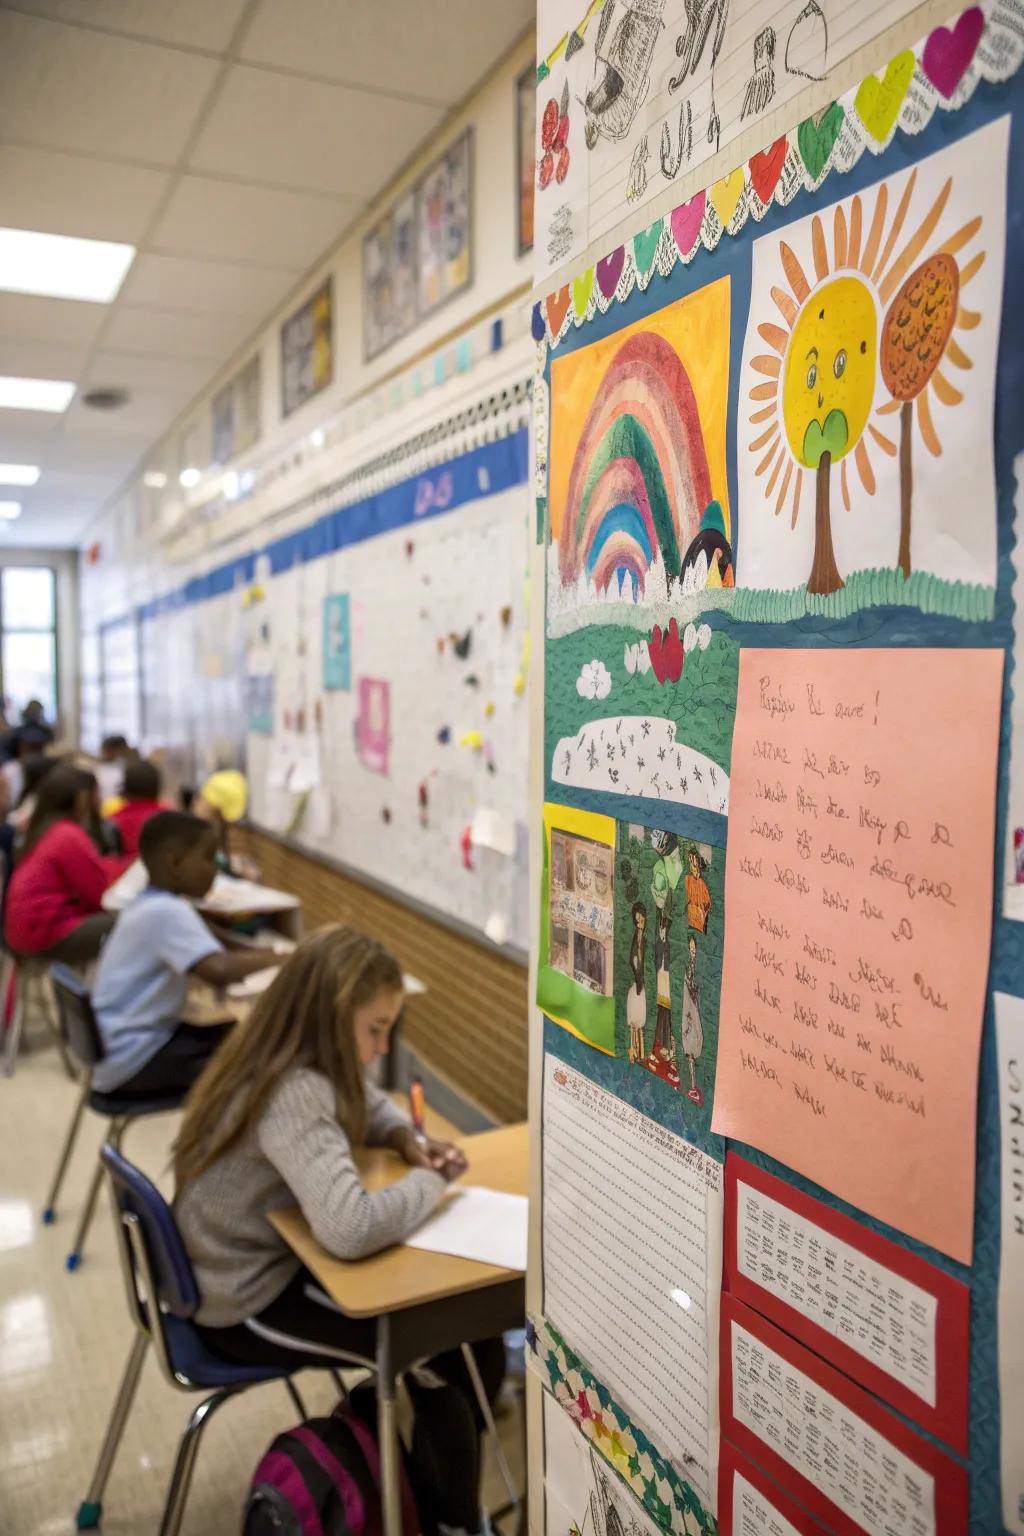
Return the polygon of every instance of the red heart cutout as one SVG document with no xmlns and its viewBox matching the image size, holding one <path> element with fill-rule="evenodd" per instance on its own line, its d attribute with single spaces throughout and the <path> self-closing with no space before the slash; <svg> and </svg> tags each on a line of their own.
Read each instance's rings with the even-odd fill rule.
<svg viewBox="0 0 1024 1536">
<path fill-rule="evenodd" d="M 923 72 L 944 98 L 950 99 L 974 57 L 984 29 L 984 14 L 980 6 L 974 6 L 962 13 L 952 30 L 942 25 L 929 34 L 920 60 Z"/>
<path fill-rule="evenodd" d="M 782 171 L 788 149 L 788 138 L 784 135 L 766 150 L 755 154 L 749 161 L 750 180 L 754 190 L 763 206 L 768 207 Z"/>
<path fill-rule="evenodd" d="M 551 339 L 556 340 L 560 335 L 563 322 L 568 311 L 570 300 L 570 286 L 566 285 L 553 294 L 549 295 L 545 304 Z"/>
</svg>

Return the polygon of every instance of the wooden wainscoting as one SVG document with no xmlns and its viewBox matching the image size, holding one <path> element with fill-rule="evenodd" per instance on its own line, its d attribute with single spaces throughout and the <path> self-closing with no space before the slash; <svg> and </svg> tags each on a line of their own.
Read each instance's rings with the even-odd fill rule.
<svg viewBox="0 0 1024 1536">
<path fill-rule="evenodd" d="M 265 883 L 293 893 L 302 899 L 306 930 L 332 922 L 344 922 L 388 944 L 402 965 L 426 984 L 427 992 L 408 1001 L 403 1028 L 405 1042 L 463 1097 L 500 1122 L 512 1122 L 527 1118 L 527 970 L 519 963 L 442 925 L 377 889 L 365 885 L 318 858 L 255 828 L 238 828 L 234 834 L 234 845 L 257 860 Z"/>
</svg>

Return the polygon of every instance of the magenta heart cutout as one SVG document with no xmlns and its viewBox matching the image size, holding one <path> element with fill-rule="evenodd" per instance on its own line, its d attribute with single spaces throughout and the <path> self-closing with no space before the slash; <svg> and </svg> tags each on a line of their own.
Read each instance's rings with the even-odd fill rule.
<svg viewBox="0 0 1024 1536">
<path fill-rule="evenodd" d="M 598 286 L 601 293 L 606 300 L 610 300 L 616 291 L 623 270 L 625 255 L 624 246 L 620 246 L 609 255 L 597 262 L 596 267 L 596 274 Z"/>
<path fill-rule="evenodd" d="M 950 98 L 966 72 L 973 58 L 984 29 L 984 14 L 980 6 L 973 6 L 961 15 L 952 30 L 942 25 L 931 33 L 926 42 L 921 59 L 923 72 L 943 97 Z"/>
<path fill-rule="evenodd" d="M 699 236 L 706 203 L 706 191 L 701 191 L 687 202 L 674 210 L 671 215 L 671 223 L 672 231 L 681 255 L 685 260 L 691 253 Z"/>
</svg>

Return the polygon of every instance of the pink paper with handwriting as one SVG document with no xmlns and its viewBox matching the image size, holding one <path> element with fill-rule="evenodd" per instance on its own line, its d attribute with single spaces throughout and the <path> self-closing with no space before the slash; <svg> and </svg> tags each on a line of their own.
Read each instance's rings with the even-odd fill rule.
<svg viewBox="0 0 1024 1536">
<path fill-rule="evenodd" d="M 359 711 L 356 728 L 357 752 L 363 764 L 373 771 L 386 776 L 389 771 L 390 727 L 390 685 L 387 680 L 363 677 L 358 682 Z"/>
<path fill-rule="evenodd" d="M 725 904 L 725 947 L 713 1129 L 766 1151 L 866 1212 L 968 1264 L 972 1253 L 978 1056 L 990 946 L 996 777 L 1003 654 L 994 650 L 743 650 L 732 757 Z"/>
</svg>

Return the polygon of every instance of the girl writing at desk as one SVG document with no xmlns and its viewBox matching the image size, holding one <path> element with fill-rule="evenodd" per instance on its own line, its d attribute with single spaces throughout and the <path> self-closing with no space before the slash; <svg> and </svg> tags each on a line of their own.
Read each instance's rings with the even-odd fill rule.
<svg viewBox="0 0 1024 1536">
<path fill-rule="evenodd" d="M 465 1171 L 465 1160 L 456 1147 L 419 1138 L 408 1120 L 379 1089 L 365 1082 L 365 1070 L 388 1051 L 390 1033 L 404 1002 L 402 972 L 390 953 L 373 940 L 336 925 L 306 938 L 220 1049 L 190 1095 L 175 1151 L 176 1213 L 203 1299 L 196 1318 L 216 1351 L 240 1363 L 277 1363 L 293 1368 L 334 1357 L 341 1363 L 373 1363 L 375 1346 L 374 1320 L 349 1318 L 338 1309 L 267 1220 L 270 1212 L 298 1203 L 319 1243 L 339 1259 L 358 1260 L 407 1238 L 437 1206 L 450 1182 Z M 412 1467 L 444 1530 L 479 1531 L 480 1424 L 461 1352 L 455 1351 L 415 1367 L 406 1382 L 415 1410 Z M 352 1153 L 358 1145 L 391 1147 L 410 1165 L 408 1174 L 388 1188 L 368 1192 L 361 1181 Z M 473 1346 L 490 1397 L 496 1397 L 504 1371 L 503 1342 L 498 1339 Z"/>
</svg>

